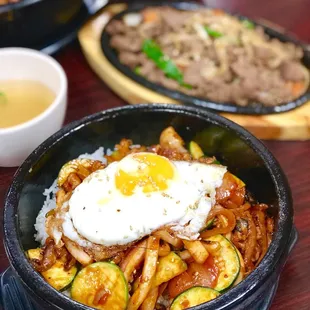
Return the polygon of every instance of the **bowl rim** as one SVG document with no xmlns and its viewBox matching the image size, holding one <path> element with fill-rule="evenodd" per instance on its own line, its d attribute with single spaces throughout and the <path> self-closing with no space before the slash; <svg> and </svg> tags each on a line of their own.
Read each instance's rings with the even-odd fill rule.
<svg viewBox="0 0 310 310">
<path fill-rule="evenodd" d="M 61 104 L 63 99 L 67 96 L 68 82 L 67 77 L 64 70 L 60 64 L 55 59 L 50 56 L 39 51 L 27 48 L 22 48 L 11 47 L 0 49 L 0 58 L 3 56 L 9 56 L 18 57 L 20 56 L 33 58 L 37 61 L 42 62 L 47 64 L 57 73 L 60 83 L 60 87 L 59 91 L 55 94 L 55 98 L 51 104 L 42 112 L 35 117 L 25 122 L 12 126 L 5 128 L 0 128 L 0 137 L 3 135 L 15 133 L 15 132 L 24 130 L 33 126 L 34 126 L 43 120 L 55 111 L 56 107 L 57 107 Z"/>
<path fill-rule="evenodd" d="M 196 310 L 209 309 L 230 309 L 234 303 L 239 303 L 246 299 L 255 289 L 259 289 L 275 271 L 279 271 L 286 259 L 293 222 L 293 208 L 291 192 L 287 179 L 276 159 L 261 141 L 256 138 L 245 129 L 233 122 L 211 112 L 193 107 L 175 106 L 168 104 L 139 104 L 141 105 L 126 106 L 110 109 L 85 117 L 66 126 L 53 135 L 39 146 L 25 161 L 18 169 L 9 188 L 5 199 L 4 210 L 4 242 L 7 255 L 11 265 L 27 288 L 40 300 L 44 300 L 53 305 L 61 307 L 70 307 L 74 309 L 90 310 L 91 308 L 75 301 L 52 288 L 33 268 L 23 252 L 17 229 L 18 218 L 16 213 L 20 196 L 20 192 L 24 184 L 24 178 L 35 163 L 56 144 L 67 136 L 90 124 L 100 122 L 123 115 L 127 115 L 136 111 L 143 113 L 167 113 L 191 116 L 234 131 L 248 145 L 254 150 L 263 161 L 273 181 L 279 202 L 279 210 L 278 229 L 275 233 L 273 240 L 265 256 L 261 262 L 251 274 L 239 284 L 221 296 L 207 303 L 192 308 Z"/>
<path fill-rule="evenodd" d="M 295 99 L 288 102 L 284 102 L 275 106 L 266 106 L 259 102 L 255 102 L 246 106 L 241 106 L 233 102 L 223 102 L 212 100 L 207 97 L 196 96 L 187 94 L 179 90 L 174 90 L 137 74 L 130 68 L 120 62 L 117 51 L 110 46 L 111 35 L 106 31 L 106 27 L 114 20 L 121 19 L 125 14 L 139 12 L 143 9 L 148 7 L 167 6 L 180 10 L 197 10 L 204 8 L 214 9 L 214 8 L 196 1 L 192 2 L 184 0 L 176 0 L 169 2 L 165 0 L 159 1 L 151 1 L 151 3 L 132 3 L 128 5 L 126 9 L 112 16 L 101 32 L 100 43 L 100 47 L 105 56 L 112 66 L 116 68 L 119 72 L 134 82 L 147 89 L 183 103 L 190 106 L 198 107 L 208 109 L 215 112 L 228 113 L 239 115 L 275 115 L 295 110 L 308 102 L 310 98 L 310 82 L 307 86 L 307 90 Z M 286 33 L 282 33 L 262 23 L 258 20 L 244 16 L 241 14 L 224 9 L 220 9 L 228 14 L 236 17 L 240 20 L 247 20 L 258 26 L 261 26 L 268 35 L 281 41 L 290 42 L 302 48 L 304 56 L 301 62 L 310 76 L 310 53 L 305 43 L 296 38 Z"/>
</svg>

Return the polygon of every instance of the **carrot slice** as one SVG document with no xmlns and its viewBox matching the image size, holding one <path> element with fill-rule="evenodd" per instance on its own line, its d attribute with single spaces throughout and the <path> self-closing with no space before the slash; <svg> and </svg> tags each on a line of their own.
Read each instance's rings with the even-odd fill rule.
<svg viewBox="0 0 310 310">
<path fill-rule="evenodd" d="M 144 10 L 142 14 L 143 18 L 143 20 L 145 23 L 149 23 L 158 22 L 159 20 L 159 15 L 157 11 L 152 9 L 147 9 L 149 10 Z"/>
<path fill-rule="evenodd" d="M 225 13 L 223 10 L 219 9 L 213 9 L 213 11 L 214 15 L 219 16 L 226 14 Z"/>
<path fill-rule="evenodd" d="M 304 89 L 305 85 L 304 81 L 299 81 L 297 82 L 293 82 L 288 85 L 290 86 L 292 90 L 292 94 L 295 96 L 297 96 L 301 94 L 301 93 Z"/>
</svg>

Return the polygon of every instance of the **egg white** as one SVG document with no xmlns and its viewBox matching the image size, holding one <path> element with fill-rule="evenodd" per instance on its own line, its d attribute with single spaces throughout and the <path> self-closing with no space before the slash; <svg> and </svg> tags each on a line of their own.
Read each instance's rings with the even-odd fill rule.
<svg viewBox="0 0 310 310">
<path fill-rule="evenodd" d="M 169 181 L 169 185 L 166 190 L 148 193 L 144 193 L 139 189 L 130 196 L 123 195 L 115 186 L 115 176 L 119 167 L 129 166 L 130 161 L 126 160 L 112 163 L 104 169 L 96 171 L 84 180 L 74 191 L 69 201 L 69 210 L 63 225 L 63 232 L 68 238 L 73 237 L 72 232 L 69 226 L 73 225 L 77 232 L 83 237 L 91 242 L 106 246 L 123 245 L 142 238 L 163 226 L 169 226 L 181 238 L 190 240 L 195 239 L 199 236 L 199 231 L 204 227 L 209 212 L 215 201 L 216 188 L 222 184 L 223 176 L 227 170 L 225 166 L 215 165 L 210 165 L 180 161 L 171 161 L 176 171 L 174 179 Z M 130 169 L 136 169 L 132 165 Z"/>
</svg>

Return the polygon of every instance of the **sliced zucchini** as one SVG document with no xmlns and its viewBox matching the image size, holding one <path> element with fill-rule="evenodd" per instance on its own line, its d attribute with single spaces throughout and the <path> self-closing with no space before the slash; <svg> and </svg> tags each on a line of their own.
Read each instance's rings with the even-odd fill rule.
<svg viewBox="0 0 310 310">
<path fill-rule="evenodd" d="M 64 267 L 66 261 L 65 257 L 57 260 L 53 266 L 49 269 L 48 270 L 41 273 L 45 280 L 53 287 L 57 290 L 61 291 L 66 289 L 71 283 L 75 277 L 77 272 L 77 267 L 75 266 L 71 267 L 67 272 Z M 41 251 L 40 247 L 35 249 L 31 249 L 27 251 L 27 254 L 30 259 L 41 259 L 42 257 Z"/>
<path fill-rule="evenodd" d="M 122 310 L 126 309 L 128 301 L 128 286 L 123 273 L 117 265 L 113 263 L 103 262 L 99 262 L 88 265 L 78 273 L 73 282 L 71 290 L 71 296 L 74 300 L 96 309 L 113 310 Z"/>
<path fill-rule="evenodd" d="M 236 176 L 232 174 L 232 175 L 236 181 L 238 185 L 238 189 L 239 188 L 245 187 L 245 183 L 240 179 Z"/>
<path fill-rule="evenodd" d="M 197 286 L 198 287 L 193 287 L 188 289 L 177 296 L 173 301 L 171 305 L 170 310 L 178 310 L 185 309 L 196 306 L 214 299 L 220 295 L 220 293 L 219 292 L 215 290 L 210 288 Z"/>
<path fill-rule="evenodd" d="M 217 235 L 207 238 L 209 239 L 205 239 L 209 241 L 214 241 L 219 243 L 221 247 L 217 254 L 218 255 L 214 255 L 215 262 L 224 262 L 224 268 L 220 272 L 218 278 L 217 286 L 213 288 L 220 292 L 227 290 L 234 283 L 238 276 L 240 271 L 240 263 L 238 255 L 234 246 L 231 242 L 221 235 Z"/>
<path fill-rule="evenodd" d="M 199 232 L 202 232 L 206 230 L 211 229 L 214 223 L 215 218 L 211 219 L 206 223 L 206 226 Z"/>
<path fill-rule="evenodd" d="M 163 283 L 168 281 L 184 272 L 187 268 L 187 264 L 175 253 L 171 251 L 168 255 L 163 257 L 159 258 L 158 264 L 153 282 L 153 286 L 158 286 Z"/>
<path fill-rule="evenodd" d="M 209 229 L 213 226 L 215 218 L 214 218 L 212 219 L 211 219 L 207 222 L 206 229 Z"/>
<path fill-rule="evenodd" d="M 196 142 L 192 141 L 191 141 L 189 145 L 189 150 L 191 155 L 194 159 L 198 159 L 204 156 L 205 156 L 204 153 L 201 148 Z M 212 164 L 216 164 L 220 165 L 220 163 L 216 158 Z"/>
<path fill-rule="evenodd" d="M 244 278 L 245 270 L 245 264 L 243 258 L 241 254 L 237 248 L 235 248 L 239 258 L 240 264 L 240 271 L 238 276 L 233 284 L 233 286 L 235 286 L 241 282 Z"/>
<path fill-rule="evenodd" d="M 191 155 L 194 159 L 198 159 L 204 156 L 204 154 L 202 150 L 198 144 L 196 142 L 192 141 L 191 141 L 189 145 L 189 150 Z"/>
</svg>

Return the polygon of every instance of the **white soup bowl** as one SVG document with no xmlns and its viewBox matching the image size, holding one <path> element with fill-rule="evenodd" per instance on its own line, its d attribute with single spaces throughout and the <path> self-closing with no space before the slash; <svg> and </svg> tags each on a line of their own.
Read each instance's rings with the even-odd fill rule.
<svg viewBox="0 0 310 310">
<path fill-rule="evenodd" d="M 67 104 L 67 91 L 68 85 L 66 74 L 58 62 L 51 57 L 38 51 L 22 48 L 2 48 L 0 51 L 0 80 L 28 80 L 40 82 L 52 90 L 56 96 L 52 104 L 40 114 L 28 121 L 12 127 L 4 128 L 0 128 L 0 167 L 12 167 L 19 166 L 35 148 L 50 136 L 61 128 L 64 120 Z"/>
</svg>

